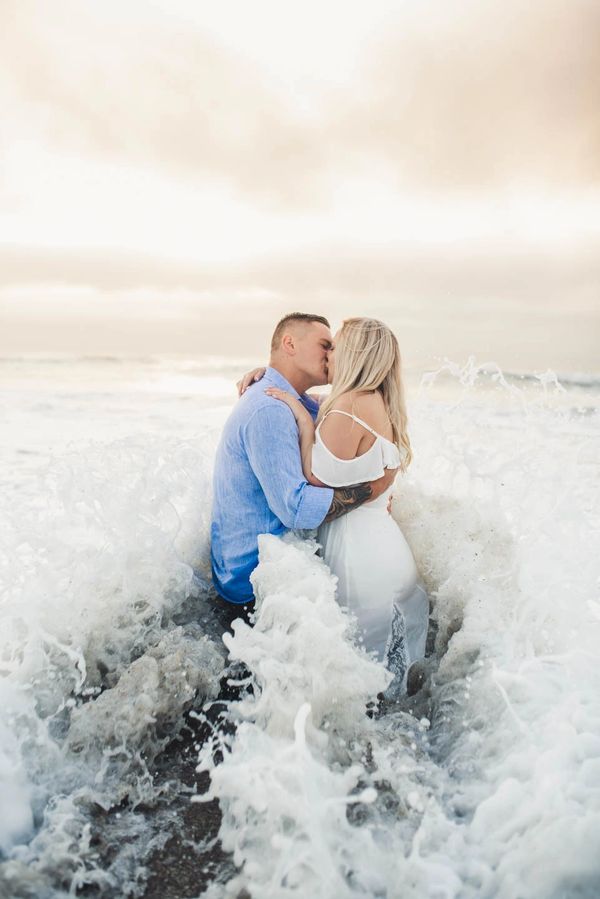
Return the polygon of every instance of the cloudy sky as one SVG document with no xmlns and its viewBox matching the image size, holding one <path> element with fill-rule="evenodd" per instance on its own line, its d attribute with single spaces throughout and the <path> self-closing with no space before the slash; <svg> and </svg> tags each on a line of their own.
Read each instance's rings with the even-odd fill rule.
<svg viewBox="0 0 600 899">
<path fill-rule="evenodd" d="M 600 370 L 600 10 L 597 0 L 305 0 L 301 3 L 250 0 L 2 0 L 0 7 L 0 354 L 25 352 L 262 354 L 277 316 L 296 308 L 328 314 L 335 324 L 346 314 L 368 314 L 384 318 L 397 330 L 406 362 L 424 367 L 437 357 L 492 359 L 511 369 Z"/>
</svg>

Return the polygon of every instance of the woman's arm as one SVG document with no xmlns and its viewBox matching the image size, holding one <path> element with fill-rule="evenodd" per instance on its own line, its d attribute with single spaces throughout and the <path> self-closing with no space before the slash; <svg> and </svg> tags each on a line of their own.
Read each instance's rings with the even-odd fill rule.
<svg viewBox="0 0 600 899">
<path fill-rule="evenodd" d="M 329 522 L 345 514 L 364 503 L 375 499 L 390 488 L 398 470 L 387 469 L 380 478 L 367 483 L 342 487 L 334 489 L 333 500 L 324 521 Z M 291 409 L 298 424 L 303 473 L 307 481 L 313 486 L 322 487 L 328 486 L 313 475 L 312 470 L 312 455 L 315 439 L 315 426 L 311 416 L 302 404 L 288 392 L 275 388 L 266 388 L 265 393 L 287 404 Z M 387 511 L 391 512 L 391 496 Z"/>
<path fill-rule="evenodd" d="M 287 404 L 290 408 L 298 424 L 300 449 L 303 472 L 307 481 L 314 486 L 327 486 L 322 482 L 312 474 L 312 455 L 315 439 L 315 427 L 314 422 L 310 414 L 302 404 L 288 392 L 277 388 L 266 388 L 265 393 Z"/>
</svg>

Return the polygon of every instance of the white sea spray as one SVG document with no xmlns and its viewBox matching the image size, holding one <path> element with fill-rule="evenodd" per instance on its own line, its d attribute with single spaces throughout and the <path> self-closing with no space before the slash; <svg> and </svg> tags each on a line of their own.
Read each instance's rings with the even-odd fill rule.
<svg viewBox="0 0 600 899">
<path fill-rule="evenodd" d="M 315 739 L 320 737 L 325 723 L 331 728 L 349 733 L 355 721 L 361 719 L 366 703 L 387 687 L 392 676 L 343 637 L 347 631 L 353 631 L 354 623 L 335 600 L 335 580 L 322 560 L 315 555 L 318 545 L 313 541 L 299 540 L 288 534 L 282 539 L 266 535 L 259 536 L 259 565 L 251 577 L 259 611 L 254 628 L 240 622 L 235 625 L 234 636 L 223 636 L 231 659 L 244 662 L 253 673 L 258 689 L 256 696 L 236 704 L 237 711 L 242 717 L 249 715 L 261 729 L 278 736 L 293 736 L 298 710 L 306 704 L 310 704 L 310 715 L 305 723 Z"/>
<path fill-rule="evenodd" d="M 193 571 L 206 571 L 212 440 L 205 434 L 201 442 L 168 438 L 128 438 L 105 445 L 92 444 L 57 458 L 24 493 L 23 500 L 4 507 L 2 516 L 0 680 L 0 779 L 3 783 L 0 838 L 0 882 L 11 896 L 52 894 L 93 883 L 103 889 L 136 888 L 139 846 L 156 839 L 135 809 L 142 802 L 152 804 L 162 789 L 154 783 L 153 762 L 182 725 L 184 710 L 218 693 L 224 651 L 184 614 L 179 627 L 174 621 L 195 592 Z M 111 821 L 113 869 L 109 869 L 92 842 L 92 818 L 126 801 L 125 810 Z"/>
<path fill-rule="evenodd" d="M 214 696 L 222 657 L 227 649 L 251 668 L 256 694 L 235 708 L 236 732 L 227 742 L 225 763 L 211 771 L 211 795 L 219 796 L 224 814 L 221 836 L 240 867 L 230 884 L 214 884 L 206 895 L 232 895 L 252 883 L 255 897 L 320 895 L 479 899 L 595 899 L 600 881 L 600 730 L 599 687 L 600 569 L 596 550 L 600 518 L 598 380 L 576 376 L 566 391 L 552 371 L 523 378 L 469 362 L 463 366 L 447 363 L 417 395 L 409 390 L 409 422 L 415 462 L 397 486 L 393 512 L 408 539 L 432 599 L 432 637 L 424 687 L 408 701 L 371 720 L 364 711 L 385 673 L 354 646 L 349 623 L 332 600 L 334 585 L 310 545 L 287 540 L 265 550 L 256 576 L 264 595 L 256 633 L 239 626 L 227 647 L 205 639 L 191 567 L 207 574 L 211 460 L 217 435 L 213 407 L 179 394 L 180 381 L 167 383 L 170 396 L 105 388 L 100 364 L 62 371 L 70 392 L 54 391 L 44 369 L 44 399 L 32 385 L 11 396 L 2 407 L 8 426 L 8 475 L 3 474 L 0 525 L 0 893 L 15 897 L 61 897 L 87 884 L 106 897 L 142 893 L 145 856 L 168 837 L 147 813 L 168 786 L 154 781 L 154 764 L 190 704 Z M 45 472 L 39 464 L 55 445 L 60 451 Z"/>
<path fill-rule="evenodd" d="M 539 394 L 528 394 L 497 376 L 500 398 L 492 404 L 477 393 L 478 369 L 470 364 L 453 372 L 464 390 L 456 404 L 441 403 L 425 389 L 413 409 L 415 465 L 397 488 L 393 511 L 409 542 L 432 597 L 432 628 L 436 630 L 423 689 L 374 721 L 365 716 L 365 693 L 343 714 L 328 718 L 336 688 L 345 697 L 347 669 L 331 684 L 330 662 L 347 653 L 349 634 L 333 626 L 311 657 L 295 644 L 294 613 L 320 606 L 324 628 L 328 614 L 311 547 L 263 542 L 255 581 L 262 599 L 254 634 L 240 623 L 228 645 L 231 655 L 244 661 L 254 674 L 255 694 L 237 705 L 238 731 L 228 742 L 223 763 L 212 771 L 211 795 L 219 796 L 224 815 L 220 838 L 233 852 L 240 872 L 227 886 L 213 885 L 206 896 L 236 895 L 244 888 L 261 899 L 296 896 L 471 897 L 542 899 L 597 896 L 600 885 L 600 635 L 598 607 L 600 563 L 592 548 L 600 525 L 599 414 L 553 403 L 552 378 L 543 377 Z M 312 711 L 313 685 L 324 683 L 331 689 L 316 693 L 319 712 Z M 210 769 L 210 748 L 205 748 L 200 764 Z"/>
</svg>

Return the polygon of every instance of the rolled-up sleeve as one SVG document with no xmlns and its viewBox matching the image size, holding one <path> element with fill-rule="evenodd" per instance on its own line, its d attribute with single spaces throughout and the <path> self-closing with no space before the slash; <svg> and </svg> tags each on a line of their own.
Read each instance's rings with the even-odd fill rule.
<svg viewBox="0 0 600 899">
<path fill-rule="evenodd" d="M 323 521 L 331 505 L 334 489 L 315 487 L 306 482 L 302 469 L 297 426 L 291 410 L 281 402 L 275 400 L 267 405 L 259 407 L 245 425 L 243 437 L 247 455 L 253 471 L 266 497 L 269 507 L 287 529 L 310 529 L 318 527 Z"/>
</svg>

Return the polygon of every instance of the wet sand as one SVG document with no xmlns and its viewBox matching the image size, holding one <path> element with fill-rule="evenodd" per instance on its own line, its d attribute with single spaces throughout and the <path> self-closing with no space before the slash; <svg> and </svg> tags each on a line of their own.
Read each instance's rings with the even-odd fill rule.
<svg viewBox="0 0 600 899">
<path fill-rule="evenodd" d="M 221 815 L 218 800 L 202 803 L 191 802 L 191 793 L 204 794 L 209 786 L 209 776 L 206 772 L 196 773 L 198 747 L 208 736 L 209 727 L 188 716 L 187 724 L 181 735 L 168 746 L 160 761 L 160 767 L 171 778 L 175 778 L 187 787 L 173 799 L 169 810 L 173 818 L 173 832 L 162 849 L 154 852 L 147 862 L 148 878 L 142 899 L 186 899 L 199 896 L 211 882 L 222 879 L 227 880 L 233 873 L 233 863 L 230 855 L 224 852 L 217 837 L 221 821 Z M 215 702 L 209 714 L 213 718 L 226 706 L 221 702 Z"/>
</svg>

